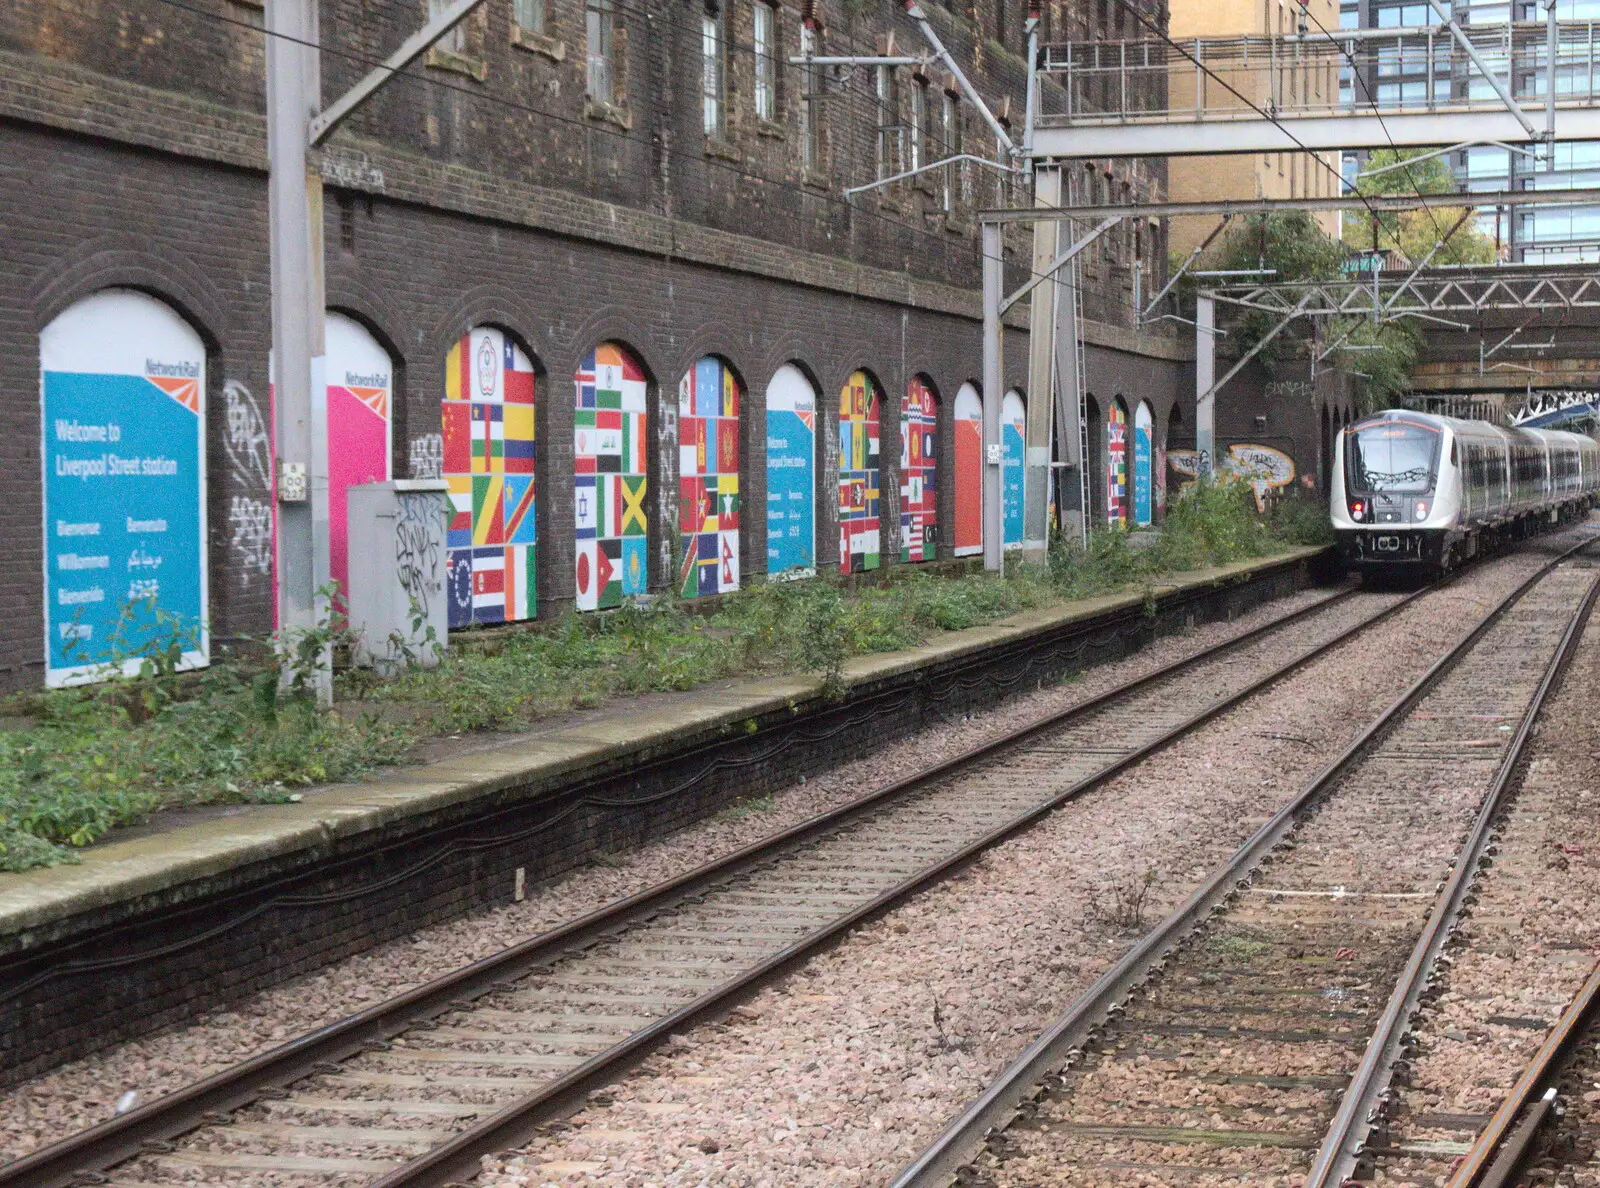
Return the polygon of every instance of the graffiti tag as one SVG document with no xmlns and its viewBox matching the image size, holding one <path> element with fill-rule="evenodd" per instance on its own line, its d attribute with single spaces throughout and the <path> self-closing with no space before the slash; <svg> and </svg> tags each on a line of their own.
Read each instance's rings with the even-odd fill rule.
<svg viewBox="0 0 1600 1188">
<path fill-rule="evenodd" d="M 408 449 L 408 463 L 410 477 L 420 479 L 435 479 L 443 477 L 443 436 L 437 433 L 419 435 L 410 441 Z"/>
<path fill-rule="evenodd" d="M 1238 443 L 1229 447 L 1228 456 L 1222 459 L 1217 478 L 1218 483 L 1247 482 L 1251 487 L 1258 510 L 1265 510 L 1267 500 L 1271 492 L 1287 486 L 1294 481 L 1296 470 L 1293 460 L 1289 455 L 1273 447 L 1250 443 Z M 1202 472 L 1204 459 L 1201 451 L 1184 449 L 1167 450 L 1167 464 L 1186 481 L 1180 484 L 1180 491 L 1193 483 Z"/>
<path fill-rule="evenodd" d="M 396 579 L 415 609 L 413 613 L 426 620 L 429 616 L 431 596 L 443 589 L 444 544 L 444 520 L 438 498 L 421 496 L 399 498 L 399 512 L 396 528 L 395 563 Z"/>
<path fill-rule="evenodd" d="M 272 509 L 268 502 L 236 494 L 231 500 L 228 515 L 230 531 L 230 548 L 245 584 L 249 584 L 254 574 L 266 575 L 270 573 L 272 557 Z"/>
<path fill-rule="evenodd" d="M 224 447 L 236 482 L 242 486 L 257 488 L 264 491 L 270 489 L 270 440 L 266 424 L 255 398 L 243 384 L 235 380 L 228 380 L 224 387 L 225 423 Z"/>
</svg>

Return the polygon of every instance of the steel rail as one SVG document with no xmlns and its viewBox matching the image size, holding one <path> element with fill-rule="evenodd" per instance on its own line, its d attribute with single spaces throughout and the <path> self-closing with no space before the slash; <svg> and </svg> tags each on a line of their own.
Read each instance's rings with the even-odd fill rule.
<svg viewBox="0 0 1600 1188">
<path fill-rule="evenodd" d="M 1385 709 L 1352 741 L 1162 922 L 1149 932 L 1085 992 L 897 1175 L 890 1188 L 943 1188 L 973 1157 L 989 1134 L 1009 1121 L 1017 1107 L 1049 1073 L 1093 1037 L 1120 1002 L 1163 967 L 1206 917 L 1224 908 L 1253 877 L 1254 868 L 1284 841 L 1302 817 L 1327 791 L 1403 718 L 1509 609 L 1563 561 L 1596 542 L 1591 538 L 1557 554 L 1501 601 Z"/>
<path fill-rule="evenodd" d="M 1404 1048 L 1409 1025 L 1436 966 L 1438 957 L 1453 931 L 1492 834 L 1493 822 L 1503 805 L 1546 698 L 1567 667 L 1600 591 L 1600 579 L 1597 575 L 1576 608 L 1519 723 L 1468 834 L 1457 852 L 1451 873 L 1432 904 L 1427 921 L 1386 1004 L 1305 1181 L 1305 1188 L 1337 1188 L 1353 1175 L 1365 1152 L 1367 1139 Z"/>
<path fill-rule="evenodd" d="M 1600 1005 L 1600 961 L 1589 975 L 1503 1101 L 1453 1171 L 1444 1188 L 1505 1188 L 1512 1183 L 1535 1134 L 1549 1114 L 1557 1092 L 1553 1076 L 1593 1026 L 1596 1008 Z"/>
<path fill-rule="evenodd" d="M 855 927 L 880 915 L 913 894 L 946 879 L 1001 842 L 1022 831 L 1066 803 L 1098 787 L 1357 634 L 1387 618 L 1422 595 L 1439 589 L 1437 584 L 1409 595 L 1221 700 L 1214 702 L 1147 744 L 1132 751 L 945 858 L 926 867 L 857 908 L 838 917 L 741 974 L 602 1053 L 545 1087 L 373 1182 L 372 1188 L 446 1188 L 473 1175 L 483 1157 L 526 1143 L 542 1121 L 580 1105 L 588 1093 L 612 1081 L 673 1034 L 711 1019 L 845 937 Z M 1073 715 L 1125 694 L 1117 689 L 1086 702 Z M 1057 723 L 1048 720 L 1024 727 L 1017 735 L 1031 735 Z M 1144 687 L 1172 666 L 1167 666 L 1123 688 Z M 921 774 L 903 782 L 907 786 L 923 783 Z M 986 746 L 976 749 L 987 755 L 997 748 Z M 1324 607 L 1336 599 L 1326 599 L 1315 606 Z"/>
<path fill-rule="evenodd" d="M 398 1036 L 419 1022 L 453 1010 L 546 963 L 554 955 L 600 938 L 634 919 L 710 887 L 780 850 L 799 845 L 930 781 L 981 763 L 995 754 L 1339 604 L 1357 593 L 1353 587 L 1261 625 L 1187 658 L 1178 659 L 1066 709 L 1049 714 L 813 818 L 322 1028 L 0 1167 L 0 1188 L 65 1188 L 82 1172 L 98 1172 L 141 1154 L 148 1144 L 168 1142 L 306 1076 Z M 640 1032 L 376 1182 L 385 1186 L 443 1185 L 474 1173 L 478 1158 L 526 1139 L 538 1122 L 575 1105 L 591 1090 L 615 1078 L 673 1032 L 716 1013 L 919 888 L 946 875 L 1060 805 L 1088 791 L 1354 636 L 1456 580 L 1462 570 L 1403 598 L 1243 688 L 937 864 L 923 871 Z"/>
</svg>

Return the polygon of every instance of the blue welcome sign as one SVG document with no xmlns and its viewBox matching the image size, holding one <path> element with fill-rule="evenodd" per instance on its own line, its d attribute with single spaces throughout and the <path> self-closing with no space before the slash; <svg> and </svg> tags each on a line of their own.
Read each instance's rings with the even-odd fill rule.
<svg viewBox="0 0 1600 1188">
<path fill-rule="evenodd" d="M 144 649 L 178 640 L 186 668 L 209 661 L 204 489 L 205 351 L 199 336 L 168 307 L 143 293 L 110 289 L 78 303 L 55 319 L 41 335 L 42 460 L 44 505 L 46 684 L 54 687 L 103 678 L 120 667 L 135 672 Z"/>
</svg>

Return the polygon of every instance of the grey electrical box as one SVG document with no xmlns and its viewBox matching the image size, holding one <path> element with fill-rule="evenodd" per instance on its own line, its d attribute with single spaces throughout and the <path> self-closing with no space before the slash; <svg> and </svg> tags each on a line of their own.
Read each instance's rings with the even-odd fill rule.
<svg viewBox="0 0 1600 1188">
<path fill-rule="evenodd" d="M 412 479 L 356 485 L 347 489 L 349 627 L 356 640 L 352 661 L 387 674 L 411 664 L 435 665 L 447 643 L 446 538 L 449 504 L 447 483 L 442 479 Z"/>
</svg>

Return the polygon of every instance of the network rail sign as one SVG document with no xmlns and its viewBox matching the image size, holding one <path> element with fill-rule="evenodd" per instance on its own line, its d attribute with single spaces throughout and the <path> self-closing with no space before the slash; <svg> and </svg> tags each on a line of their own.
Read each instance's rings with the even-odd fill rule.
<svg viewBox="0 0 1600 1188">
<path fill-rule="evenodd" d="M 204 487 L 205 353 L 201 339 L 172 310 L 139 292 L 110 290 L 75 304 L 41 334 L 41 374 L 46 682 L 51 688 L 103 677 L 112 661 L 136 670 L 139 652 L 172 636 L 183 641 L 183 665 L 204 665 L 208 657 Z"/>
</svg>

